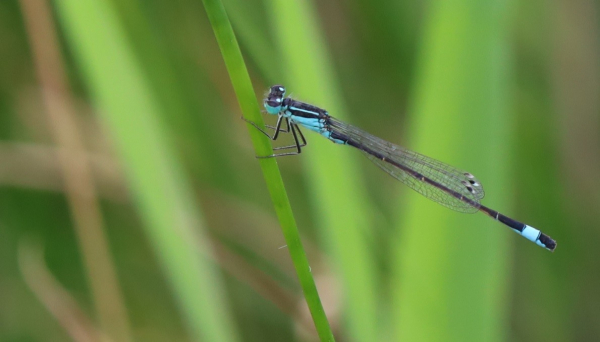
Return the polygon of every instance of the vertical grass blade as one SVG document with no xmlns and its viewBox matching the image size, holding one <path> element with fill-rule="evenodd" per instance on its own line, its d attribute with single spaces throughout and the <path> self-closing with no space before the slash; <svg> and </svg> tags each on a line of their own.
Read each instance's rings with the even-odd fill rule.
<svg viewBox="0 0 600 342">
<path fill-rule="evenodd" d="M 310 311 L 319 336 L 322 341 L 333 341 L 334 338 L 320 300 L 300 238 L 280 172 L 274 158 L 260 159 L 260 164 L 285 238 Z M 257 101 L 242 55 L 232 28 L 222 3 L 218 0 L 203 0 L 210 21 L 213 28 L 244 117 L 264 127 Z M 248 125 L 249 130 L 257 155 L 271 155 L 273 151 L 269 140 L 252 126 Z"/>
<path fill-rule="evenodd" d="M 187 321 L 189 330 L 197 340 L 214 341 L 237 341 L 235 330 L 227 313 L 219 279 L 213 266 L 203 254 L 210 252 L 202 236 L 202 219 L 198 211 L 188 182 L 182 172 L 166 133 L 158 120 L 158 110 L 140 66 L 136 61 L 114 12 L 108 2 L 87 0 L 58 0 L 56 4 L 69 40 L 86 78 L 88 87 L 112 133 L 121 156 L 129 183 L 149 237 L 157 252 L 173 288 L 177 299 Z"/>
<path fill-rule="evenodd" d="M 410 131 L 414 138 L 411 148 L 471 172 L 483 182 L 487 193 L 486 204 L 501 211 L 509 212 L 508 199 L 509 139 L 508 92 L 507 26 L 508 2 L 495 0 L 454 0 L 432 2 L 425 35 Z M 397 242 L 396 268 L 393 321 L 396 326 L 396 339 L 404 341 L 444 341 L 461 340 L 484 341 L 503 341 L 506 330 L 506 316 L 507 268 L 510 252 L 507 240 L 514 237 L 505 227 L 480 214 L 470 215 L 454 213 L 410 192 L 410 205 L 400 218 L 399 229 L 403 230 Z"/>
<path fill-rule="evenodd" d="M 333 255 L 336 269 L 341 277 L 344 296 L 347 335 L 356 341 L 379 341 L 377 301 L 378 289 L 374 261 L 369 249 L 372 236 L 370 222 L 368 197 L 359 175 L 357 159 L 362 158 L 357 151 L 334 144 L 319 136 L 307 133 L 310 144 L 302 158 L 307 162 L 306 172 L 316 218 L 319 223 L 319 229 Z M 308 1 L 272 0 L 267 2 L 272 27 L 277 43 L 285 72 L 280 76 L 291 93 L 300 99 L 325 108 L 335 117 L 344 118 L 347 114 L 337 87 L 331 60 L 328 56 L 323 32 L 319 30 L 318 15 Z"/>
</svg>

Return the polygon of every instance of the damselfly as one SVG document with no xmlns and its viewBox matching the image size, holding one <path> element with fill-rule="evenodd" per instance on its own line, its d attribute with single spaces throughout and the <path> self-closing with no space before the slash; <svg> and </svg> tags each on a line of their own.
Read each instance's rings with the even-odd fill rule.
<svg viewBox="0 0 600 342">
<path fill-rule="evenodd" d="M 278 115 L 276 126 L 266 126 L 274 130 L 273 136 L 260 129 L 255 123 L 247 121 L 273 140 L 277 140 L 280 132 L 293 134 L 295 145 L 273 148 L 277 150 L 295 149 L 295 151 L 269 155 L 260 158 L 294 155 L 299 154 L 307 143 L 300 126 L 318 133 L 336 144 L 349 145 L 362 151 L 373 162 L 390 175 L 426 197 L 444 206 L 459 212 L 470 213 L 480 211 L 507 226 L 524 237 L 540 246 L 552 251 L 556 248 L 556 241 L 535 228 L 510 218 L 479 203 L 485 194 L 481 184 L 472 173 L 462 171 L 444 163 L 383 140 L 355 127 L 335 119 L 324 109 L 285 97 L 285 88 L 279 84 L 271 87 L 269 93 L 264 101 L 264 107 L 269 114 Z M 285 128 L 281 127 L 285 120 Z"/>
</svg>

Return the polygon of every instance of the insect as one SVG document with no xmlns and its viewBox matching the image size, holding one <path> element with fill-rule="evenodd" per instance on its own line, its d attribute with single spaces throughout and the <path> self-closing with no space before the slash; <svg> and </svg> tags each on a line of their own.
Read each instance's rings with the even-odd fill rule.
<svg viewBox="0 0 600 342">
<path fill-rule="evenodd" d="M 278 116 L 276 126 L 266 126 L 275 130 L 272 136 L 250 121 L 246 120 L 272 140 L 277 140 L 280 132 L 291 133 L 294 139 L 295 145 L 274 148 L 274 150 L 294 149 L 294 151 L 275 154 L 258 158 L 266 158 L 299 154 L 307 143 L 300 127 L 316 132 L 336 144 L 347 145 L 362 151 L 372 162 L 390 175 L 424 196 L 444 206 L 459 212 L 470 213 L 481 212 L 502 223 L 532 242 L 551 251 L 556 248 L 556 242 L 550 237 L 539 230 L 504 215 L 479 203 L 484 196 L 483 187 L 477 178 L 471 174 L 439 161 L 383 140 L 354 126 L 345 123 L 330 116 L 326 110 L 285 96 L 286 90 L 283 85 L 273 85 L 263 103 L 267 113 Z"/>
</svg>

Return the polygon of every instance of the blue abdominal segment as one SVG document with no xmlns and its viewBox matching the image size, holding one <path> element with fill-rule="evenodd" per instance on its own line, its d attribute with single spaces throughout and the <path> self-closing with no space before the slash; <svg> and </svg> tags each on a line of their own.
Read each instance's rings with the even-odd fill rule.
<svg viewBox="0 0 600 342">
<path fill-rule="evenodd" d="M 542 233 L 538 230 L 528 225 L 525 225 L 522 232 L 520 232 L 521 235 L 531 241 L 545 248 L 550 248 L 540 241 L 540 237 Z"/>
</svg>

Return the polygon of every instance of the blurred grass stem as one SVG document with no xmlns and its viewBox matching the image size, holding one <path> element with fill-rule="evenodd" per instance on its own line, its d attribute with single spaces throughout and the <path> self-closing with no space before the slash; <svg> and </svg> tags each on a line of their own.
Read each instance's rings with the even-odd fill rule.
<svg viewBox="0 0 600 342">
<path fill-rule="evenodd" d="M 160 108 L 151 91 L 152 87 L 126 38 L 123 28 L 114 9 L 109 2 L 89 0 L 58 0 L 56 4 L 69 42 L 84 74 L 87 86 L 111 132 L 120 155 L 131 191 L 138 208 L 147 235 L 162 265 L 193 339 L 201 341 L 237 341 L 237 334 L 229 313 L 220 278 L 215 266 L 205 255 L 212 252 L 204 236 L 204 224 L 188 180 L 178 159 L 171 140 L 159 118 Z"/>
<path fill-rule="evenodd" d="M 60 51 L 50 8 L 46 0 L 20 0 L 21 6 L 28 32 L 34 63 L 39 81 L 50 129 L 59 148 L 58 159 L 61 167 L 66 197 L 70 207 L 94 302 L 102 327 L 110 337 L 117 341 L 132 341 L 131 333 L 126 311 L 107 239 L 104 233 L 104 225 L 91 170 L 86 154 L 83 139 L 79 129 Z"/>
</svg>

